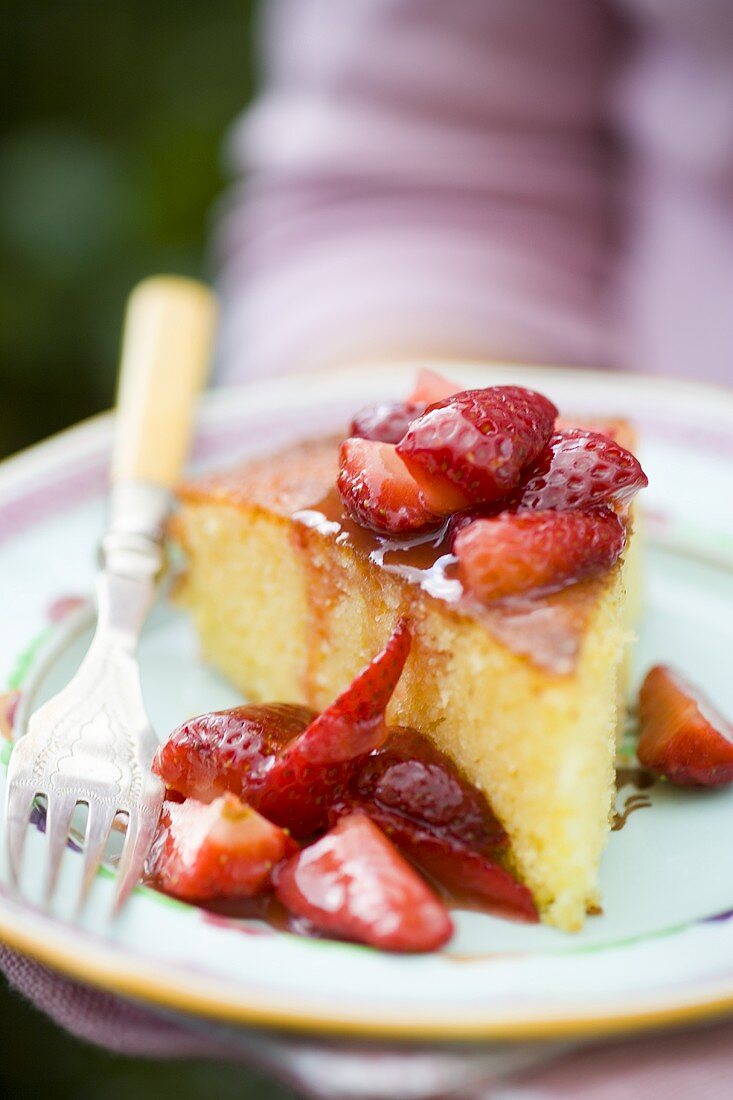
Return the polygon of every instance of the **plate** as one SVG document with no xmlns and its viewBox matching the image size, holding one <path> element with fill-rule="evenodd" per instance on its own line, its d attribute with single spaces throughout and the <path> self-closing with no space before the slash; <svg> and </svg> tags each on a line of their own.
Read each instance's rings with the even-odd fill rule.
<svg viewBox="0 0 733 1100">
<path fill-rule="evenodd" d="M 625 786 L 619 793 L 619 808 L 636 796 L 625 826 L 612 834 L 602 867 L 603 910 L 576 936 L 466 912 L 457 914 L 457 934 L 442 952 L 407 958 L 348 944 L 299 938 L 253 923 L 232 923 L 139 887 L 117 923 L 105 919 L 113 883 L 103 868 L 81 921 L 71 917 L 81 859 L 67 851 L 54 910 L 48 915 L 31 903 L 40 894 L 45 838 L 31 829 L 23 873 L 31 904 L 18 904 L 8 892 L 4 861 L 0 873 L 0 935 L 8 943 L 69 975 L 154 1005 L 241 1024 L 336 1033 L 452 1039 L 565 1036 L 636 1029 L 733 1011 L 733 880 L 730 838 L 733 827 L 733 791 L 687 793 L 659 784 L 644 793 Z M 572 414 L 631 416 L 640 429 L 640 457 L 651 478 L 644 500 L 648 545 L 645 610 L 637 655 L 636 679 L 654 661 L 674 661 L 704 687 L 725 713 L 733 714 L 733 504 L 733 394 L 712 387 L 596 372 L 447 363 L 434 365 L 467 386 L 513 381 L 539 388 Z M 0 469 L 0 681 L 29 709 L 67 680 L 86 645 L 96 544 L 103 525 L 105 478 L 112 424 L 102 416 L 7 462 Z M 204 403 L 193 463 L 198 468 L 215 466 L 342 425 L 362 403 L 405 393 L 413 368 L 404 364 L 297 377 L 211 394 Z M 236 691 L 198 660 L 196 640 L 186 618 L 164 601 L 149 620 L 141 650 L 144 692 L 154 724 L 161 737 L 187 715 L 238 703 Z"/>
</svg>

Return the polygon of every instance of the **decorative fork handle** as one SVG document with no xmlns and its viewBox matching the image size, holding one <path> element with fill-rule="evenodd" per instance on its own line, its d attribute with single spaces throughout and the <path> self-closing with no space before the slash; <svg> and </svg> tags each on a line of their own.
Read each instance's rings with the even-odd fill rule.
<svg viewBox="0 0 733 1100">
<path fill-rule="evenodd" d="M 150 767 L 157 742 L 144 707 L 136 651 L 144 620 L 155 597 L 156 581 L 163 564 L 163 531 L 173 485 L 180 473 L 188 449 L 195 405 L 208 361 L 215 309 L 213 296 L 203 285 L 188 279 L 158 278 L 141 283 L 131 296 L 125 326 L 111 474 L 108 527 L 101 543 L 101 568 L 97 579 L 98 621 L 92 644 L 71 682 L 30 716 L 27 733 L 17 742 L 9 763 L 6 808 L 7 847 L 12 878 L 17 882 L 32 798 L 39 792 L 47 797 L 46 902 L 51 901 L 76 803 L 88 803 L 81 906 L 97 869 L 116 813 L 126 813 L 128 821 L 115 894 L 117 911 L 137 882 L 154 835 L 164 791 Z"/>
<path fill-rule="evenodd" d="M 163 531 L 170 504 L 170 490 L 181 472 L 190 441 L 196 399 L 203 384 L 215 315 L 214 298 L 208 289 L 194 280 L 171 277 L 155 277 L 138 284 L 128 303 L 120 369 L 107 529 L 100 546 L 102 570 L 98 582 L 100 620 L 98 633 L 122 629 L 130 642 L 136 640 L 153 597 L 154 581 L 163 566 Z M 137 582 L 137 586 L 112 583 L 112 577 Z M 124 587 L 129 591 L 127 601 L 113 598 Z"/>
</svg>

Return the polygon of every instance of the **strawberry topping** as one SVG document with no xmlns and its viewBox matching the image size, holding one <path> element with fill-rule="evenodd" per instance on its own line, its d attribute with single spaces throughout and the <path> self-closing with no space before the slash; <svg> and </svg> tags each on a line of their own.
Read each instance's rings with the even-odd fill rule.
<svg viewBox="0 0 733 1100">
<path fill-rule="evenodd" d="M 645 767 L 679 785 L 719 786 L 733 781 L 733 725 L 720 715 L 702 693 L 678 672 L 667 666 L 660 665 L 652 668 L 645 679 L 640 692 L 639 711 L 642 731 L 637 750 L 639 760 Z"/>
<path fill-rule="evenodd" d="M 337 819 L 340 814 L 360 811 L 368 815 L 411 862 L 426 873 L 462 905 L 475 904 L 530 921 L 537 921 L 538 913 L 531 894 L 527 888 L 516 880 L 492 855 L 462 842 L 449 832 L 431 827 L 373 801 L 353 799 L 349 802 L 335 805 L 331 819 Z"/>
<path fill-rule="evenodd" d="M 518 514 L 506 512 L 492 518 L 478 520 L 458 532 L 454 542 L 454 551 L 458 558 L 459 576 L 466 589 L 481 601 L 488 602 L 510 596 L 557 591 L 581 579 L 609 569 L 619 557 L 625 545 L 626 531 L 616 514 L 606 507 L 587 511 L 529 511 Z"/>
<path fill-rule="evenodd" d="M 284 704 L 247 705 L 195 717 L 178 726 L 157 750 L 152 769 L 163 779 L 167 786 L 185 796 L 206 802 L 229 790 L 246 799 L 255 798 L 268 771 L 290 742 L 307 728 L 317 715 L 306 707 Z"/>
<path fill-rule="evenodd" d="M 438 527 L 443 519 L 428 507 L 417 483 L 399 457 L 393 445 L 370 440 L 353 438 L 345 441 L 341 447 L 337 487 L 347 511 L 355 522 L 376 532 L 387 535 L 409 534 Z"/>
<path fill-rule="evenodd" d="M 352 422 L 349 435 L 353 437 L 393 444 L 400 442 L 411 423 L 423 413 L 428 405 L 424 402 L 385 402 L 365 407 L 356 416 Z"/>
<path fill-rule="evenodd" d="M 649 483 L 638 461 L 631 453 L 609 437 L 595 432 L 578 429 L 570 429 L 553 435 L 546 447 L 520 485 L 515 498 L 519 509 L 543 510 L 547 509 L 562 510 L 582 509 L 601 504 L 625 505 L 637 492 Z"/>
<path fill-rule="evenodd" d="M 363 813 L 353 813 L 341 819 L 335 827 L 321 839 L 295 856 L 280 869 L 277 878 L 277 897 L 291 913 L 308 921 L 321 932 L 388 950 L 414 952 L 434 950 L 445 944 L 452 934 L 452 923 L 446 908 L 373 822 Z"/>
<path fill-rule="evenodd" d="M 381 748 L 369 756 L 360 766 L 352 787 L 355 796 L 375 803 L 386 809 L 398 812 L 433 829 L 449 833 L 465 844 L 487 852 L 507 845 L 506 833 L 489 808 L 485 799 L 477 789 L 462 778 L 449 758 L 418 731 L 403 727 L 393 727 Z"/>
<path fill-rule="evenodd" d="M 393 728 L 382 748 L 367 758 L 356 773 L 348 799 L 332 808 L 331 820 L 359 809 L 376 822 L 400 850 L 441 885 L 464 900 L 475 900 L 529 919 L 538 919 L 530 892 L 496 861 L 496 854 L 508 845 L 507 835 L 479 791 L 461 777 L 452 762 L 425 737 L 413 729 Z"/>
<path fill-rule="evenodd" d="M 296 836 L 307 836 L 326 826 L 330 804 L 344 796 L 356 762 L 381 745 L 387 734 L 385 712 L 398 681 L 410 650 L 411 636 L 407 622 L 401 621 L 384 648 L 337 699 L 288 745 L 268 771 L 256 793 L 258 808 L 275 822 L 290 829 Z"/>
<path fill-rule="evenodd" d="M 516 386 L 498 386 L 465 391 L 430 406 L 424 415 L 412 423 L 396 450 L 418 483 L 429 507 L 446 514 L 480 503 L 489 503 L 507 498 L 518 485 L 523 471 L 536 460 L 550 439 L 557 411 L 554 405 L 540 394 Z"/>
<path fill-rule="evenodd" d="M 298 847 L 285 831 L 267 820 L 229 792 L 206 805 L 191 799 L 181 803 L 168 802 L 164 804 L 158 829 L 148 860 L 147 872 L 150 881 L 168 894 L 190 901 L 248 898 L 270 888 L 273 868 L 296 851 Z"/>
</svg>

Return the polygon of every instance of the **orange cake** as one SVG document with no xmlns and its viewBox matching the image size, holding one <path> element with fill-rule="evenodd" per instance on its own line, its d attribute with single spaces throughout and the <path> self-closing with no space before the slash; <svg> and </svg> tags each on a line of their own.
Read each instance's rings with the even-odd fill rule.
<svg viewBox="0 0 733 1100">
<path fill-rule="evenodd" d="M 481 603 L 460 583 L 443 529 L 413 540 L 373 533 L 350 518 L 336 489 L 340 440 L 333 438 L 313 441 L 183 485 L 172 532 L 187 554 L 187 568 L 177 594 L 194 618 L 204 655 L 251 700 L 304 703 L 318 711 L 337 695 L 386 641 L 398 620 L 408 618 L 413 634 L 412 650 L 389 711 L 390 722 L 418 728 L 452 759 L 466 778 L 484 792 L 510 839 L 510 866 L 532 892 L 543 920 L 567 931 L 581 928 L 587 912 L 599 904 L 599 862 L 609 834 L 614 788 L 615 747 L 636 596 L 635 541 L 628 509 L 623 510 L 627 545 L 614 565 L 556 591 L 531 593 L 520 599 Z M 612 434 L 629 434 L 615 423 Z"/>
</svg>

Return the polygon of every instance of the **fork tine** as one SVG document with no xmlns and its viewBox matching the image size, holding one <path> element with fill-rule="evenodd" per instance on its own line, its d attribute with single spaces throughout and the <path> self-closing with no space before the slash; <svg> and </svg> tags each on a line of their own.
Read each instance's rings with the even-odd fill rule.
<svg viewBox="0 0 733 1100">
<path fill-rule="evenodd" d="M 22 855 L 32 807 L 36 793 L 31 786 L 21 783 L 11 781 L 8 786 L 6 794 L 5 824 L 6 836 L 6 847 L 11 877 L 16 887 L 19 883 L 22 860 Z"/>
<path fill-rule="evenodd" d="M 144 864 L 153 840 L 157 826 L 157 817 L 137 811 L 130 811 L 125 843 L 119 866 L 116 891 L 112 911 L 113 916 L 118 915 L 142 875 Z"/>
<path fill-rule="evenodd" d="M 88 816 L 84 848 L 84 864 L 83 877 L 77 902 L 76 910 L 77 914 L 82 910 L 95 877 L 101 863 L 116 813 L 115 804 L 90 801 L 88 805 Z"/>
<path fill-rule="evenodd" d="M 46 831 L 48 848 L 44 897 L 45 904 L 49 905 L 53 896 L 64 852 L 67 845 L 71 821 L 77 802 L 77 796 L 74 792 L 55 791 L 48 796 Z"/>
</svg>

